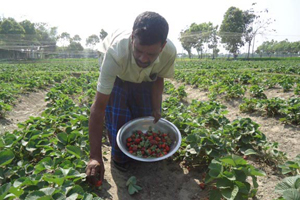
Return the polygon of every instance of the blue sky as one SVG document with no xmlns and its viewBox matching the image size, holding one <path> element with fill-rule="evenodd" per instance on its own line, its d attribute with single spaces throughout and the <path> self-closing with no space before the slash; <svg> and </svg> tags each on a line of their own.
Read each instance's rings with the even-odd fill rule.
<svg viewBox="0 0 300 200">
<path fill-rule="evenodd" d="M 170 29 L 169 37 L 175 44 L 179 53 L 184 52 L 178 39 L 180 31 L 194 22 L 196 23 L 211 22 L 215 25 L 221 25 L 225 13 L 229 7 L 234 6 L 244 10 L 249 9 L 252 3 L 256 2 L 255 10 L 261 10 L 268 9 L 267 17 L 277 20 L 270 26 L 270 29 L 276 29 L 275 33 L 267 33 L 262 37 L 256 37 L 256 45 L 259 45 L 262 41 L 274 39 L 280 41 L 287 38 L 290 41 L 300 41 L 300 28 L 299 24 L 300 14 L 300 0 L 258 0 L 254 1 L 244 0 L 212 0 L 206 1 L 196 0 L 174 1 L 153 0 L 151 1 L 129 0 L 112 0 L 108 1 L 92 0 L 81 1 L 57 0 L 48 1 L 28 0 L 1 0 L 0 17 L 12 17 L 19 21 L 26 19 L 36 22 L 45 22 L 52 26 L 58 27 L 58 32 L 68 32 L 73 36 L 76 34 L 80 35 L 83 41 L 90 35 L 95 34 L 99 35 L 101 28 L 108 32 L 112 31 L 118 28 L 125 29 L 131 29 L 135 18 L 139 14 L 147 10 L 158 12 L 168 20 Z"/>
</svg>

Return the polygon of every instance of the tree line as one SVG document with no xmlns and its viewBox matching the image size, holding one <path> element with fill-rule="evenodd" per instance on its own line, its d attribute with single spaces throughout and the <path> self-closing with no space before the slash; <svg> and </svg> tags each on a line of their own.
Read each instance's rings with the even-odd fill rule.
<svg viewBox="0 0 300 200">
<path fill-rule="evenodd" d="M 8 17 L 10 18 L 0 18 L 0 58 L 22 59 L 33 58 L 42 58 L 47 57 L 51 55 L 64 56 L 76 55 L 85 50 L 81 45 L 82 38 L 77 34 L 72 37 L 69 33 L 65 32 L 58 34 L 57 27 L 51 27 L 46 23 L 34 23 L 28 20 L 24 20 L 18 23 L 14 18 Z M 106 37 L 107 33 L 105 30 L 101 29 L 99 35 L 93 34 L 86 39 L 86 43 L 87 47 L 92 49 L 102 39 Z M 60 42 L 61 46 L 56 45 Z"/>
<path fill-rule="evenodd" d="M 268 41 L 259 46 L 255 52 L 254 49 L 254 41 L 256 36 L 277 31 L 269 28 L 269 27 L 275 20 L 267 17 L 268 10 L 258 11 L 254 9 L 256 3 L 253 3 L 250 9 L 243 11 L 240 9 L 235 7 L 231 7 L 226 11 L 221 26 L 211 24 L 211 22 L 198 24 L 193 23 L 188 27 L 180 32 L 180 36 L 179 39 L 183 48 L 187 51 L 189 58 L 191 58 L 193 48 L 197 53 L 199 58 L 202 58 L 203 50 L 210 50 L 212 58 L 217 57 L 220 50 L 218 47 L 222 44 L 229 53 L 228 55 L 232 54 L 235 59 L 240 53 L 240 48 L 246 45 L 247 49 L 247 58 L 250 58 L 250 50 L 252 45 L 252 53 L 257 52 L 261 57 L 264 53 L 269 55 L 283 53 L 287 55 L 292 53 L 297 55 L 300 51 L 299 41 L 291 43 L 286 40 L 279 42 L 273 40 L 270 42 Z"/>
<path fill-rule="evenodd" d="M 247 58 L 250 58 L 250 51 L 252 47 L 252 56 L 254 52 L 262 56 L 284 55 L 299 54 L 300 50 L 300 46 L 299 42 L 290 42 L 286 40 L 278 42 L 273 40 L 264 42 L 254 50 L 255 38 L 257 35 L 261 35 L 273 32 L 269 27 L 275 20 L 267 17 L 268 10 L 258 11 L 255 10 L 256 3 L 253 3 L 250 9 L 244 11 L 235 7 L 231 7 L 226 11 L 221 25 L 215 25 L 211 22 L 198 24 L 194 23 L 180 32 L 179 39 L 183 48 L 191 59 L 192 55 L 192 50 L 196 50 L 199 58 L 202 58 L 203 54 L 209 51 L 212 58 L 216 58 L 219 54 L 221 45 L 235 58 L 240 54 L 241 47 L 247 46 Z M 97 56 L 97 53 L 93 50 L 97 43 L 98 43 L 106 37 L 107 33 L 105 30 L 101 29 L 98 35 L 93 33 L 86 39 L 85 43 L 88 48 L 85 50 L 81 44 L 82 40 L 78 34 L 72 36 L 66 32 L 58 34 L 57 27 L 51 27 L 46 23 L 34 23 L 28 20 L 18 22 L 13 18 L 0 18 L 0 58 L 9 58 L 13 59 L 24 58 L 42 58 L 52 56 L 61 57 L 88 56 Z"/>
</svg>

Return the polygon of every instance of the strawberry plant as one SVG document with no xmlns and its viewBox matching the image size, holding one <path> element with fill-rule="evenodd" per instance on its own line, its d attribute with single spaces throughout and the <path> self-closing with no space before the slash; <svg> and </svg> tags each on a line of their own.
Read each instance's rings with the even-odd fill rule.
<svg viewBox="0 0 300 200">
<path fill-rule="evenodd" d="M 205 182 L 206 184 L 211 183 L 212 186 L 214 186 L 210 193 L 210 200 L 226 198 L 227 199 L 247 199 L 251 197 L 254 197 L 257 191 L 258 185 L 257 180 L 257 176 L 265 176 L 264 172 L 255 168 L 251 165 L 247 163 L 247 161 L 240 157 L 235 155 L 230 155 L 222 157 L 213 160 L 209 165 L 209 172 L 206 176 Z M 252 187 L 248 181 L 248 177 L 252 177 Z"/>
<path fill-rule="evenodd" d="M 262 99 L 267 99 L 267 97 L 264 93 L 264 88 L 260 86 L 256 85 L 252 85 L 249 89 L 250 92 L 252 97 Z"/>
<path fill-rule="evenodd" d="M 243 104 L 242 102 L 239 106 L 240 111 L 243 112 L 247 112 L 251 113 L 257 110 L 257 109 L 259 105 L 259 100 L 255 99 L 253 99 L 243 98 Z"/>
<path fill-rule="evenodd" d="M 277 184 L 275 188 L 275 192 L 280 194 L 281 196 L 282 197 L 278 199 L 291 200 L 296 200 L 300 199 L 300 175 L 296 175 L 296 176 L 287 177 L 283 179 L 280 183 Z"/>
<path fill-rule="evenodd" d="M 299 154 L 294 158 L 296 159 L 287 161 L 284 163 L 278 166 L 281 168 L 282 174 L 296 175 L 300 175 L 300 154 Z"/>
<path fill-rule="evenodd" d="M 135 193 L 139 192 L 139 191 L 143 189 L 135 183 L 137 183 L 136 177 L 134 176 L 132 176 L 127 180 L 126 185 L 128 188 L 128 192 L 131 196 L 132 195 Z"/>
<path fill-rule="evenodd" d="M 284 122 L 290 122 L 298 125 L 299 123 L 300 125 L 300 98 L 293 97 L 288 99 L 287 104 L 281 111 L 281 113 L 283 113 L 285 115 L 284 118 L 279 119 Z"/>
<path fill-rule="evenodd" d="M 294 83 L 294 82 L 293 78 L 289 76 L 285 76 L 284 78 L 279 81 L 279 85 L 283 88 L 283 92 L 287 92 L 288 91 L 293 87 Z"/>
<path fill-rule="evenodd" d="M 296 95 L 300 95 L 300 83 L 298 83 L 294 89 L 294 94 Z"/>
</svg>

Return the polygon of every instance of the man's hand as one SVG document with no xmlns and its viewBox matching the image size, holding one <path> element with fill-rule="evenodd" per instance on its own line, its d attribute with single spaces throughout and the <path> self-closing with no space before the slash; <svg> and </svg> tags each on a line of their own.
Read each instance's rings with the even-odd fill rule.
<svg viewBox="0 0 300 200">
<path fill-rule="evenodd" d="M 103 160 L 102 159 L 98 161 L 99 160 L 94 159 L 90 159 L 87 165 L 86 169 L 86 173 L 87 177 L 86 179 L 90 185 L 97 186 L 99 182 L 99 181 L 103 182 L 105 169 L 104 168 Z"/>
<path fill-rule="evenodd" d="M 153 110 L 152 113 L 153 118 L 154 116 L 154 121 L 152 122 L 157 123 L 160 118 L 161 118 L 161 114 L 160 110 Z"/>
</svg>

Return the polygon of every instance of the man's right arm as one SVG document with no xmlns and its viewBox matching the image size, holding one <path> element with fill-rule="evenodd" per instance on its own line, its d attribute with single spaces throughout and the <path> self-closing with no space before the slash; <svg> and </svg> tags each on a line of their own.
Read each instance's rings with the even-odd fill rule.
<svg viewBox="0 0 300 200">
<path fill-rule="evenodd" d="M 90 151 L 90 158 L 98 160 L 102 159 L 102 153 L 101 149 L 102 143 L 102 135 L 104 124 L 105 109 L 108 102 L 109 98 L 110 95 L 106 95 L 101 93 L 97 91 L 95 99 L 95 101 L 91 107 L 90 113 L 89 126 L 89 131 Z"/>
<path fill-rule="evenodd" d="M 87 165 L 86 171 L 87 179 L 88 182 L 93 185 L 98 185 L 99 181 L 103 182 L 104 176 L 104 170 L 105 172 L 102 156 L 102 135 L 104 124 L 105 109 L 108 102 L 109 98 L 110 95 L 106 95 L 101 93 L 97 91 L 96 95 L 95 100 L 90 110 L 89 129 L 90 154 L 90 159 Z M 99 177 L 97 177 L 97 174 L 99 174 Z"/>
</svg>

